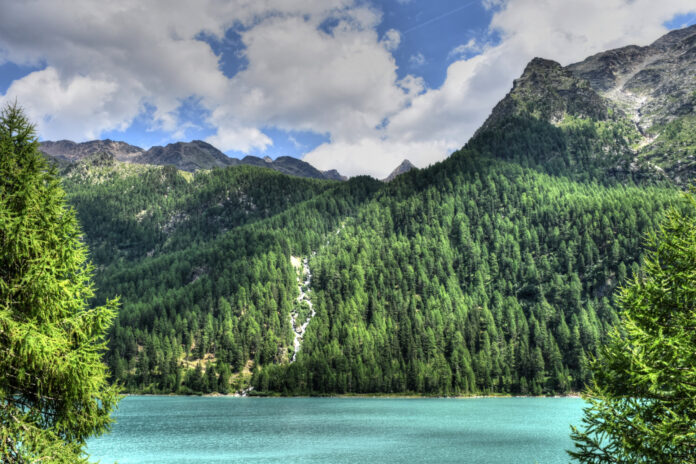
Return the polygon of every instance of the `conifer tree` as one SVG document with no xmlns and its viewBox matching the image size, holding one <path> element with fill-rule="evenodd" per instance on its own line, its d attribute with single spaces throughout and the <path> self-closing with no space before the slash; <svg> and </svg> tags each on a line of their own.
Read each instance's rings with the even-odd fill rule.
<svg viewBox="0 0 696 464">
<path fill-rule="evenodd" d="M 89 302 L 93 295 L 91 280 L 92 272 L 74 213 L 66 204 L 63 191 L 54 170 L 40 153 L 34 129 L 18 106 L 14 104 L 5 107 L 0 113 L 0 462 L 43 462 L 74 463 L 87 461 L 83 448 L 87 438 L 107 430 L 111 421 L 110 414 L 118 399 L 117 389 L 108 383 L 106 366 L 102 361 L 105 334 L 115 315 L 116 300 L 92 309 Z"/>
<path fill-rule="evenodd" d="M 599 358 L 591 364 L 595 381 L 586 395 L 590 405 L 585 411 L 582 430 L 573 428 L 572 436 L 576 449 L 569 454 L 581 463 L 696 463 L 696 217 L 671 209 L 658 233 L 648 237 L 650 251 L 642 272 L 620 294 L 620 304 L 623 309 L 623 337 L 617 329 Z M 692 196 L 688 198 L 692 209 L 696 206 L 696 200 Z"/>
</svg>

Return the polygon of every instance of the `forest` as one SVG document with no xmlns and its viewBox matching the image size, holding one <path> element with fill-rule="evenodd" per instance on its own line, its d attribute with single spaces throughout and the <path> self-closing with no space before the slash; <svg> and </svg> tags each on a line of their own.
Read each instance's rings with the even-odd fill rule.
<svg viewBox="0 0 696 464">
<path fill-rule="evenodd" d="M 513 116 L 477 134 L 464 148 L 429 168 L 411 171 L 386 184 L 364 176 L 344 182 L 303 179 L 248 165 L 186 174 L 171 167 L 125 165 L 102 155 L 62 170 L 63 184 L 79 218 L 96 268 L 96 304 L 120 295 L 121 309 L 109 336 L 107 359 L 114 380 L 131 392 L 166 393 L 228 393 L 254 386 L 254 394 L 410 393 L 432 395 L 501 394 L 558 394 L 582 390 L 591 375 L 586 364 L 619 319 L 613 294 L 640 266 L 645 235 L 656 227 L 669 204 L 687 209 L 675 184 L 648 172 L 625 169 L 633 134 L 623 121 L 596 121 L 568 116 L 559 126 L 529 117 Z M 294 363 L 290 314 L 298 298 L 297 273 L 290 256 L 308 257 L 313 280 L 308 292 L 316 310 Z"/>
</svg>

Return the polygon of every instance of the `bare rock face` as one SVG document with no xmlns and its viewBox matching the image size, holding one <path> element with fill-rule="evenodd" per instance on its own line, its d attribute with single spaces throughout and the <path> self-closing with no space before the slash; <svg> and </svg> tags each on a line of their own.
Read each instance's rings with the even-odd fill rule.
<svg viewBox="0 0 696 464">
<path fill-rule="evenodd" d="M 400 175 L 417 168 L 408 160 L 406 159 L 389 174 L 382 182 L 390 182 Z"/>
<path fill-rule="evenodd" d="M 693 114 L 696 101 L 696 25 L 670 32 L 647 47 L 630 46 L 600 53 L 567 67 L 572 74 L 588 81 L 594 90 L 615 104 L 631 117 L 642 132 L 654 125 L 665 124 L 681 116 Z"/>
<path fill-rule="evenodd" d="M 113 156 L 114 159 L 125 162 L 134 162 L 143 153 L 143 149 L 123 142 L 106 139 L 107 140 L 95 140 L 81 143 L 77 143 L 67 140 L 41 142 L 40 146 L 40 150 L 46 154 L 59 160 L 73 162 L 80 161 L 89 157 L 97 153 L 104 153 Z"/>
<path fill-rule="evenodd" d="M 217 167 L 223 167 L 238 164 L 238 160 L 229 157 L 213 146 L 205 142 L 199 140 L 195 140 L 190 142 L 180 142 L 169 144 L 165 147 L 155 146 L 133 161 L 143 164 L 166 165 L 173 165 L 182 170 L 192 172 L 201 169 L 211 169 Z"/>
<path fill-rule="evenodd" d="M 348 180 L 348 177 L 342 175 L 335 169 L 330 169 L 332 170 L 322 171 L 323 176 L 327 179 L 340 181 L 344 181 Z"/>
<path fill-rule="evenodd" d="M 506 118 L 523 114 L 554 123 L 561 119 L 565 114 L 597 120 L 605 120 L 618 111 L 620 116 L 626 115 L 635 122 L 642 134 L 653 125 L 662 125 L 682 116 L 693 114 L 696 100 L 696 25 L 687 28 L 670 32 L 650 45 L 643 47 L 633 45 L 596 54 L 580 62 L 564 67 L 553 61 L 536 58 L 529 63 L 520 77 L 514 81 L 513 87 L 506 97 L 497 104 L 491 115 L 478 132 L 495 125 Z"/>
</svg>

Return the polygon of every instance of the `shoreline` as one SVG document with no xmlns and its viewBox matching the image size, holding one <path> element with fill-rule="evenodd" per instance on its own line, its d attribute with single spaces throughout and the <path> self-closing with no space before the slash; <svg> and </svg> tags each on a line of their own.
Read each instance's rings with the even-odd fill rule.
<svg viewBox="0 0 696 464">
<path fill-rule="evenodd" d="M 573 392 L 563 395 L 523 395 L 505 394 L 483 395 L 457 395 L 447 396 L 397 393 L 391 394 L 351 394 L 319 395 L 290 395 L 274 394 L 252 395 L 241 395 L 237 393 L 222 394 L 220 393 L 194 394 L 158 393 L 160 394 L 146 393 L 122 393 L 123 397 L 135 396 L 148 397 L 199 397 L 212 398 L 216 397 L 235 398 L 308 398 L 321 399 L 325 398 L 332 399 L 504 399 L 515 398 L 519 399 L 528 398 L 546 398 L 550 399 L 567 398 L 571 398 L 582 399 L 582 394 L 578 392 Z"/>
</svg>

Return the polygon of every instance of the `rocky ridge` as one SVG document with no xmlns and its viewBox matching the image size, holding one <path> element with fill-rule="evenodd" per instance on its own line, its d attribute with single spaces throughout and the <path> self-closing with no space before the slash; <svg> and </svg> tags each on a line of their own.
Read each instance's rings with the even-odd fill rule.
<svg viewBox="0 0 696 464">
<path fill-rule="evenodd" d="M 665 124 L 681 116 L 693 114 L 696 99 L 696 25 L 671 32 L 645 47 L 629 46 L 596 54 L 578 63 L 572 64 L 565 68 L 575 76 L 587 81 L 598 94 L 615 104 L 631 117 L 642 133 L 653 125 Z"/>
<path fill-rule="evenodd" d="M 557 62 L 535 57 L 525 68 L 520 78 L 516 79 L 511 90 L 494 108 L 491 114 L 474 137 L 492 129 L 503 127 L 515 118 L 531 118 L 561 127 L 569 119 L 598 122 L 604 131 L 610 130 L 622 134 L 623 142 L 618 145 L 600 147 L 596 156 L 603 156 L 615 163 L 613 171 L 637 173 L 657 179 L 666 177 L 681 185 L 688 185 L 696 174 L 696 67 L 696 25 L 679 30 L 673 31 L 645 47 L 632 45 L 596 54 L 580 62 L 563 67 Z"/>
<path fill-rule="evenodd" d="M 118 161 L 136 164 L 163 165 L 172 165 L 181 170 L 191 172 L 219 167 L 250 165 L 267 168 L 286 174 L 300 177 L 335 180 L 347 180 L 335 170 L 323 172 L 304 161 L 288 156 L 281 156 L 274 160 L 268 157 L 262 158 L 248 155 L 241 159 L 229 157 L 207 142 L 196 140 L 189 142 L 178 142 L 162 146 L 154 146 L 148 150 L 122 142 L 114 141 L 106 139 L 78 143 L 68 140 L 40 142 L 40 150 L 50 157 L 62 163 L 72 163 L 79 162 L 98 154 L 105 154 Z"/>
</svg>

